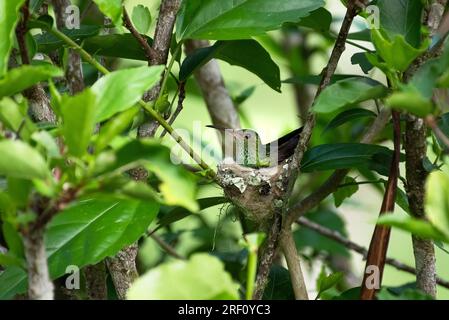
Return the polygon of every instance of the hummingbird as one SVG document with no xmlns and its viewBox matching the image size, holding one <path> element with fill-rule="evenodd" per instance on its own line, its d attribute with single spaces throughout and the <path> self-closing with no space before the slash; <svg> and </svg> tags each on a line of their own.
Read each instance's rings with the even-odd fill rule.
<svg viewBox="0 0 449 320">
<path fill-rule="evenodd" d="M 246 167 L 257 168 L 272 167 L 280 164 L 285 160 L 292 156 L 299 140 L 303 127 L 301 127 L 267 144 L 263 144 L 258 133 L 251 129 L 230 129 L 217 127 L 209 124 L 207 127 L 219 130 L 221 134 L 225 160 L 232 159 L 233 162 Z"/>
</svg>

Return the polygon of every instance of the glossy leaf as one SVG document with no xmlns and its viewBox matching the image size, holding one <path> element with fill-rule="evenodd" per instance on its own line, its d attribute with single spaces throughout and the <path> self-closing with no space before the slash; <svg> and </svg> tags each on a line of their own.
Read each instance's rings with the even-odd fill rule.
<svg viewBox="0 0 449 320">
<path fill-rule="evenodd" d="M 283 83 L 296 84 L 302 84 L 319 85 L 321 81 L 322 77 L 321 75 L 308 75 L 300 76 L 302 75 L 298 75 L 291 78 L 286 79 L 282 81 Z M 330 85 L 334 84 L 339 81 L 350 78 L 358 77 L 363 78 L 363 77 L 351 74 L 334 74 L 331 78 L 329 85 L 330 83 Z M 368 79 L 370 78 L 365 78 Z"/>
<path fill-rule="evenodd" d="M 132 22 L 134 26 L 141 34 L 145 34 L 149 31 L 151 24 L 152 19 L 151 16 L 150 10 L 146 6 L 139 4 L 141 5 L 138 5 L 133 8 L 132 17 Z"/>
<path fill-rule="evenodd" d="M 379 218 L 377 223 L 381 225 L 385 225 L 397 228 L 411 233 L 419 237 L 426 239 L 431 239 L 444 241 L 449 242 L 449 237 L 440 232 L 437 228 L 427 221 L 409 216 L 390 214 L 386 214 Z"/>
<path fill-rule="evenodd" d="M 373 112 L 369 110 L 361 108 L 353 108 L 348 110 L 347 110 L 340 113 L 334 118 L 330 121 L 323 131 L 323 133 L 324 133 L 332 129 L 334 129 L 346 123 L 357 119 L 369 117 L 374 117 L 374 119 L 377 115 Z"/>
<path fill-rule="evenodd" d="M 368 74 L 370 70 L 371 70 L 375 67 L 369 62 L 365 53 L 366 52 L 359 52 L 354 54 L 353 54 L 351 58 L 351 63 L 354 65 L 358 64 L 362 70 L 365 74 Z"/>
<path fill-rule="evenodd" d="M 376 5 L 378 6 L 380 15 L 379 19 L 381 28 L 387 33 L 390 38 L 393 38 L 397 35 L 402 35 L 407 42 L 414 47 L 418 47 L 421 41 L 421 23 L 423 7 L 422 1 L 410 0 L 377 0 Z"/>
<path fill-rule="evenodd" d="M 73 40 L 78 43 L 87 38 L 92 37 L 97 35 L 101 29 L 101 26 L 95 25 L 80 25 L 80 29 L 72 29 L 62 28 L 60 31 Z M 50 33 L 46 32 L 45 33 L 34 36 L 36 42 L 38 47 L 38 51 L 44 53 L 49 53 L 60 48 L 66 44 L 60 39 Z"/>
<path fill-rule="evenodd" d="M 144 93 L 158 83 L 164 66 L 156 66 L 150 67 L 144 66 L 136 68 L 119 70 L 111 73 L 103 77 L 92 86 L 92 91 L 97 95 L 96 118 L 98 122 L 106 120 L 115 114 L 131 107 L 139 101 Z"/>
<path fill-rule="evenodd" d="M 120 26 L 122 23 L 122 0 L 93 0 L 97 5 L 101 12 L 111 19 L 113 23 L 117 26 Z"/>
<path fill-rule="evenodd" d="M 11 177 L 27 179 L 44 179 L 50 176 L 50 172 L 43 157 L 37 151 L 27 144 L 18 140 L 2 140 L 0 143 L 0 175 Z"/>
<path fill-rule="evenodd" d="M 313 109 L 316 113 L 328 113 L 372 99 L 376 99 L 384 97 L 387 93 L 387 88 L 377 81 L 366 78 L 353 77 L 339 81 L 334 84 L 327 87 L 319 96 L 314 104 Z"/>
<path fill-rule="evenodd" d="M 310 149 L 305 153 L 301 166 L 301 172 L 308 172 L 340 169 L 363 168 L 370 168 L 375 169 L 381 173 L 385 172 L 379 169 L 389 168 L 392 155 L 392 151 L 386 147 L 375 145 L 356 143 L 337 143 L 335 144 L 325 144 L 314 147 Z"/>
<path fill-rule="evenodd" d="M 83 48 L 88 52 L 94 55 L 136 60 L 147 61 L 147 58 L 144 51 L 139 43 L 133 35 L 129 33 L 117 34 L 94 36 L 87 39 L 83 42 Z M 152 43 L 152 39 L 148 37 L 145 37 L 150 46 Z M 122 49 L 126 47 L 126 51 Z"/>
<path fill-rule="evenodd" d="M 449 199 L 448 195 L 449 189 L 449 176 L 446 172 L 437 171 L 430 174 L 426 184 L 426 189 L 425 204 L 426 214 L 429 221 L 449 239 Z"/>
<path fill-rule="evenodd" d="M 0 81 L 0 98 L 6 96 L 10 96 L 18 93 L 42 81 L 45 81 L 51 78 L 63 76 L 62 70 L 58 68 L 48 64 L 49 65 L 40 65 L 36 66 L 26 65 L 10 70 Z"/>
<path fill-rule="evenodd" d="M 206 39 L 227 40 L 246 39 L 281 27 L 283 23 L 290 22 L 296 23 L 302 18 L 324 5 L 324 1 L 318 0 L 304 0 L 300 1 L 292 0 L 285 0 L 281 2 L 269 0 L 193 0 L 191 1 L 183 1 L 178 17 L 176 31 L 177 29 L 177 39 Z"/>
<path fill-rule="evenodd" d="M 309 28 L 321 32 L 325 32 L 329 31 L 332 20 L 332 16 L 330 12 L 324 8 L 319 8 L 313 11 L 307 16 L 301 19 L 298 24 L 299 26 Z"/>
<path fill-rule="evenodd" d="M 64 96 L 61 102 L 61 110 L 63 121 L 62 130 L 65 142 L 71 155 L 78 157 L 82 157 L 87 151 L 88 146 L 94 131 L 95 125 L 96 101 L 96 97 L 89 88 L 75 96 Z"/>
<path fill-rule="evenodd" d="M 26 272 L 23 268 L 16 266 L 10 266 L 3 271 L 0 275 L 0 300 L 5 300 L 13 298 L 17 294 L 26 292 L 27 287 L 26 276 L 27 278 Z"/>
<path fill-rule="evenodd" d="M 281 86 L 280 79 L 280 72 L 279 68 L 271 58 L 268 52 L 255 40 L 236 40 L 234 41 L 219 41 L 211 47 L 201 48 L 195 51 L 186 58 L 181 66 L 180 75 L 180 80 L 186 80 L 195 70 L 214 58 L 222 60 L 234 65 L 242 67 L 255 74 L 274 90 L 279 91 Z"/>
<path fill-rule="evenodd" d="M 128 292 L 127 298 L 131 300 L 165 300 L 169 299 L 180 300 L 186 299 L 191 300 L 235 300 L 239 298 L 238 291 L 238 284 L 234 283 L 231 277 L 224 269 L 222 262 L 215 257 L 205 254 L 195 254 L 187 261 L 182 261 L 178 260 L 162 264 L 157 267 L 152 269 L 134 282 Z"/>
<path fill-rule="evenodd" d="M 367 28 L 360 31 L 349 33 L 348 38 L 348 39 L 352 40 L 356 40 L 361 41 L 371 42 L 371 36 L 370 29 Z"/>
<path fill-rule="evenodd" d="M 159 208 L 158 204 L 153 202 L 144 202 L 133 200 L 114 199 L 108 198 L 85 199 L 71 206 L 56 216 L 49 225 L 46 234 L 46 247 L 50 273 L 52 280 L 61 276 L 66 272 L 67 265 L 75 265 L 81 267 L 97 263 L 107 257 L 114 255 L 125 246 L 135 242 L 145 232 L 147 227 L 155 217 Z M 9 269 L 0 275 L 0 298 L 10 297 L 15 294 L 24 292 L 27 285 L 27 273 L 20 269 Z"/>
<path fill-rule="evenodd" d="M 20 18 L 19 9 L 26 0 L 0 0 L 0 13 L 1 11 L 0 21 L 0 78 L 4 76 L 6 72 L 8 67 L 8 63 L 9 55 L 13 45 L 13 41 L 15 32 L 15 28 Z"/>
</svg>

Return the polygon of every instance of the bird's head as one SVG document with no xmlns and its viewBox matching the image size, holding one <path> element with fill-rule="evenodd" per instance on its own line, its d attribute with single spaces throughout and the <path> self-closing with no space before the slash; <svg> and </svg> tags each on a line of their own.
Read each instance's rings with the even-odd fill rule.
<svg viewBox="0 0 449 320">
<path fill-rule="evenodd" d="M 253 130 L 249 129 L 230 129 L 217 127 L 212 125 L 208 125 L 207 127 L 212 128 L 218 130 L 223 134 L 228 134 L 232 137 L 239 141 L 246 141 L 244 140 L 251 141 L 260 141 L 260 138 L 257 132 Z"/>
</svg>

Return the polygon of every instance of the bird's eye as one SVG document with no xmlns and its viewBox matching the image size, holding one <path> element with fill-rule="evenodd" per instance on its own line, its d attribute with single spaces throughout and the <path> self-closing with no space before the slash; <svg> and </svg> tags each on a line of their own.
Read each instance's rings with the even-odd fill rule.
<svg viewBox="0 0 449 320">
<path fill-rule="evenodd" d="M 251 137 L 251 135 L 249 134 L 245 134 L 245 139 L 250 139 Z"/>
</svg>

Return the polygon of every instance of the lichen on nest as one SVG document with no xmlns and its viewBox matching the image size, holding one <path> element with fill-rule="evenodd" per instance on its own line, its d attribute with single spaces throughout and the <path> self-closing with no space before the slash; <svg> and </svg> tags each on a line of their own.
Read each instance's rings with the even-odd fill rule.
<svg viewBox="0 0 449 320">
<path fill-rule="evenodd" d="M 217 176 L 226 196 L 238 207 L 240 208 L 248 219 L 258 222 L 268 221 L 273 216 L 274 212 L 283 206 L 283 199 L 288 181 L 287 177 L 288 163 L 286 162 L 282 165 L 273 167 L 256 169 L 241 166 L 235 163 L 223 163 L 218 166 L 218 171 Z"/>
</svg>

